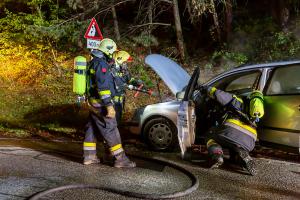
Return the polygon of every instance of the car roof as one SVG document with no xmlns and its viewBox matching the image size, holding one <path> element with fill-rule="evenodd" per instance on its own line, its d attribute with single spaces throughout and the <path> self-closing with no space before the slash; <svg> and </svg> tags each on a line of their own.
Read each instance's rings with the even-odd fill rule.
<svg viewBox="0 0 300 200">
<path fill-rule="evenodd" d="M 237 70 L 246 69 L 261 68 L 265 68 L 281 66 L 288 65 L 296 64 L 300 64 L 300 60 L 295 60 L 291 61 L 287 61 L 273 62 L 268 63 L 254 64 L 247 64 L 241 65 L 237 67 L 236 66 L 233 70 L 234 72 L 234 69 L 239 69 Z"/>
<path fill-rule="evenodd" d="M 291 61 L 285 61 L 273 62 L 257 64 L 247 64 L 241 65 L 229 70 L 215 76 L 204 84 L 209 84 L 214 81 L 228 75 L 236 72 L 240 72 L 245 70 L 246 71 L 252 69 L 259 69 L 276 67 L 283 66 L 287 66 L 295 64 L 300 64 L 300 60 L 295 60 Z"/>
</svg>

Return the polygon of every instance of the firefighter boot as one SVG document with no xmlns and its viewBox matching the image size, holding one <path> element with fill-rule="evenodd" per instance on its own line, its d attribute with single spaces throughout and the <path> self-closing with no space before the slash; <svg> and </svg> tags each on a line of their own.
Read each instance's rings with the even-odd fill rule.
<svg viewBox="0 0 300 200">
<path fill-rule="evenodd" d="M 211 168 L 211 169 L 220 167 L 224 162 L 223 158 L 223 154 L 222 147 L 213 141 L 210 145 L 208 141 L 208 152 L 209 158 L 208 160 L 209 168 Z"/>
<path fill-rule="evenodd" d="M 84 157 L 83 164 L 85 165 L 96 164 L 100 163 L 100 161 L 96 155 L 90 155 L 92 156 L 88 156 Z"/>
<path fill-rule="evenodd" d="M 252 159 L 247 151 L 243 149 L 239 148 L 238 153 L 238 154 L 242 161 L 242 167 L 244 167 L 252 176 L 256 175 L 255 163 L 253 159 Z"/>
<path fill-rule="evenodd" d="M 132 161 L 130 161 L 128 157 L 125 154 L 125 152 L 121 152 L 121 153 L 116 155 L 115 157 L 116 159 L 114 165 L 114 167 L 119 168 L 132 168 L 136 167 L 136 163 Z"/>
<path fill-rule="evenodd" d="M 109 147 L 105 141 L 104 143 L 104 149 L 103 162 L 109 164 L 109 165 L 113 165 L 114 161 L 114 157 L 111 153 L 109 149 Z"/>
<path fill-rule="evenodd" d="M 224 160 L 222 154 L 216 154 L 212 156 L 211 156 L 209 160 L 209 166 L 211 169 L 218 168 L 224 163 Z"/>
</svg>

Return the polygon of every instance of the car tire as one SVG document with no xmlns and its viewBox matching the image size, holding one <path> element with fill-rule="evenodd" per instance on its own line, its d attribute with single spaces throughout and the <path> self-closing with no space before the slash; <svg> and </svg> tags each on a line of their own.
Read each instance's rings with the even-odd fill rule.
<svg viewBox="0 0 300 200">
<path fill-rule="evenodd" d="M 172 151 L 176 150 L 179 145 L 178 144 L 177 129 L 173 122 L 165 118 L 159 117 L 161 118 L 157 118 L 149 120 L 145 125 L 143 131 L 144 138 L 151 149 L 155 151 Z"/>
</svg>

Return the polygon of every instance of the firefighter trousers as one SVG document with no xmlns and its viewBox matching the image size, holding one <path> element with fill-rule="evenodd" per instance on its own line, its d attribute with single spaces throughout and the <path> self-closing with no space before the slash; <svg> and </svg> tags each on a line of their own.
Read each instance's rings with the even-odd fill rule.
<svg viewBox="0 0 300 200">
<path fill-rule="evenodd" d="M 89 120 L 86 126 L 85 137 L 83 147 L 84 153 L 84 157 L 92 157 L 96 155 L 96 148 L 97 138 L 100 134 L 101 135 L 107 144 L 112 155 L 116 155 L 119 154 L 124 151 L 122 147 L 120 134 L 118 129 L 117 126 L 116 118 L 111 118 L 105 117 L 107 112 L 105 107 L 101 107 L 97 108 L 93 108 L 93 111 L 90 111 L 89 118 Z"/>
<path fill-rule="evenodd" d="M 210 129 L 208 134 L 207 135 L 207 145 L 209 156 L 213 158 L 223 154 L 222 146 L 223 147 L 229 149 L 230 153 L 233 154 L 237 152 L 241 149 L 249 153 L 254 148 L 255 144 L 255 140 L 249 136 L 238 130 L 234 128 L 222 125 L 221 126 L 212 128 Z"/>
<path fill-rule="evenodd" d="M 114 102 L 114 106 L 116 113 L 116 120 L 118 125 L 120 125 L 122 119 L 123 109 L 123 102 Z"/>
</svg>

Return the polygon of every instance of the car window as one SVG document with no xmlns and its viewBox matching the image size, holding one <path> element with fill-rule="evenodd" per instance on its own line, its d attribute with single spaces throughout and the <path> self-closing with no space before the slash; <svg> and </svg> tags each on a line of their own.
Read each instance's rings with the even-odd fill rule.
<svg viewBox="0 0 300 200">
<path fill-rule="evenodd" d="M 267 88 L 266 95 L 281 95 L 296 94 L 300 94 L 300 65 L 292 65 L 294 66 L 283 67 L 275 69 L 271 78 L 271 80 Z"/>
<path fill-rule="evenodd" d="M 257 71 L 251 71 L 234 74 L 228 76 L 218 81 L 214 84 L 214 86 L 222 90 L 229 92 L 239 93 L 240 94 L 250 92 L 256 87 L 259 81 L 259 78 L 261 74 L 261 72 L 256 70 Z"/>
</svg>

